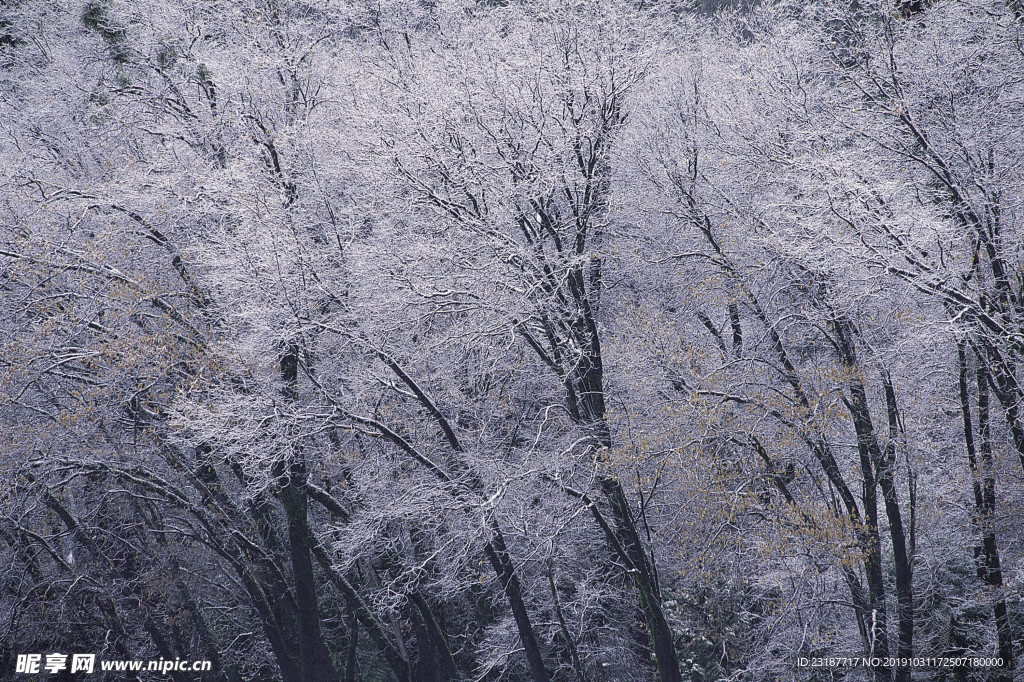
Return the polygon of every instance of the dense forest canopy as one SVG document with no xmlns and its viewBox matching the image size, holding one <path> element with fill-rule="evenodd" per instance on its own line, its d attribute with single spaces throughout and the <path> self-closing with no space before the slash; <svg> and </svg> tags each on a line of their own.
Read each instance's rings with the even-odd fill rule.
<svg viewBox="0 0 1024 682">
<path fill-rule="evenodd" d="M 27 653 L 95 653 L 99 659 L 210 660 L 209 672 L 138 673 L 141 680 L 440 681 L 1011 680 L 1024 653 L 1024 7 L 1019 0 L 830 0 L 727 3 L 637 0 L 0 0 L 0 679 L 21 679 L 15 660 Z M 798 662 L 827 656 L 878 657 L 880 665 L 820 668 Z M 914 657 L 978 657 L 995 665 L 909 663 Z M 97 669 L 88 679 L 126 679 Z"/>
</svg>

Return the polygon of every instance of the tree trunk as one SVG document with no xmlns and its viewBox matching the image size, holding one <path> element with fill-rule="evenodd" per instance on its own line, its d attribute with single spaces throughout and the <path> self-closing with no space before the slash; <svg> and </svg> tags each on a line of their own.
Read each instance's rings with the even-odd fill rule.
<svg viewBox="0 0 1024 682">
<path fill-rule="evenodd" d="M 611 507 L 614 530 L 624 550 L 636 569 L 632 576 L 655 658 L 655 662 L 660 682 L 681 682 L 682 679 L 675 650 L 674 636 L 664 614 L 654 565 L 645 548 L 631 511 L 626 493 L 617 479 L 604 476 L 600 478 L 600 490 Z M 576 382 L 579 387 L 578 396 L 580 409 L 576 418 L 595 429 L 599 443 L 606 449 L 612 446 L 611 430 L 606 420 L 606 409 L 603 385 L 603 363 L 597 327 L 587 297 L 584 293 L 582 271 L 576 269 L 577 291 L 572 292 L 581 303 L 582 318 L 576 326 L 581 326 L 580 345 L 585 351 L 577 369 Z"/>
<path fill-rule="evenodd" d="M 431 659 L 436 661 L 436 679 L 445 682 L 458 679 L 458 671 L 445 636 L 435 617 L 433 610 L 419 592 L 414 591 L 408 596 L 419 613 L 423 623 L 423 628 L 429 642 L 429 647 L 435 652 Z"/>
<path fill-rule="evenodd" d="M 322 638 L 316 592 L 316 585 L 312 562 L 307 500 L 301 486 L 305 476 L 305 466 L 297 459 L 291 466 L 287 484 L 281 488 L 279 495 L 285 512 L 288 529 L 290 555 L 294 581 L 298 620 L 299 655 L 301 672 L 304 682 L 333 682 L 338 678 Z"/>
<path fill-rule="evenodd" d="M 995 682 L 1007 682 L 1011 679 L 1014 661 L 1012 633 L 1004 595 L 1000 560 L 992 519 L 995 509 L 995 491 L 992 473 L 992 455 L 990 429 L 990 411 L 988 387 L 988 378 L 982 365 L 977 368 L 976 379 L 978 398 L 978 442 L 975 441 L 967 377 L 968 372 L 965 345 L 962 341 L 958 346 L 958 390 L 963 420 L 965 441 L 972 478 L 976 524 L 981 535 L 980 553 L 976 556 L 979 577 L 991 588 L 996 599 L 993 606 L 998 644 L 998 656 L 1003 659 L 1003 669 L 993 675 Z M 977 455 L 980 448 L 981 462 Z"/>
<path fill-rule="evenodd" d="M 304 486 L 306 475 L 305 461 L 298 447 L 293 447 L 292 460 L 288 465 L 286 483 L 279 490 L 278 495 L 285 513 L 288 535 L 289 554 L 292 568 L 297 614 L 299 662 L 303 682 L 336 682 L 337 675 L 321 633 L 312 556 L 312 545 L 308 520 L 308 502 Z M 295 400 L 298 367 L 298 346 L 288 343 L 286 352 L 281 356 L 280 367 L 285 386 L 284 392 L 286 399 Z"/>
<path fill-rule="evenodd" d="M 507 551 L 503 537 L 499 531 L 495 531 L 491 542 L 485 546 L 485 552 L 492 566 L 498 575 L 511 608 L 534 682 L 548 682 L 549 678 L 531 622 L 526 608 L 521 586 Z"/>
</svg>

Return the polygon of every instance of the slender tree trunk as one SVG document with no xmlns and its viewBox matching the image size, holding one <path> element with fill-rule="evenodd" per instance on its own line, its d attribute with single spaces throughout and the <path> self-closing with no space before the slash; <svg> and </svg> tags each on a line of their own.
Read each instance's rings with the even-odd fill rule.
<svg viewBox="0 0 1024 682">
<path fill-rule="evenodd" d="M 631 575 L 638 594 L 640 605 L 647 628 L 661 682 L 681 682 L 673 635 L 662 608 L 661 595 L 657 593 L 654 568 L 648 557 L 634 522 L 625 493 L 618 481 L 610 478 L 602 478 L 600 482 L 601 490 L 611 507 L 616 532 L 626 553 L 637 569 Z"/>
<path fill-rule="evenodd" d="M 862 498 L 866 528 L 858 533 L 861 546 L 864 550 L 864 564 L 868 591 L 865 618 L 868 637 L 868 644 L 869 655 L 885 659 L 889 656 L 887 611 L 882 563 L 880 537 L 878 529 L 877 485 L 866 449 L 862 444 L 858 444 L 862 474 L 864 478 Z M 889 668 L 880 666 L 873 669 L 874 677 L 879 682 L 892 679 L 892 673 Z"/>
<path fill-rule="evenodd" d="M 435 616 L 434 611 L 419 592 L 414 591 L 408 596 L 418 611 L 422 620 L 424 629 L 430 646 L 434 652 L 432 659 L 436 661 L 435 670 L 437 679 L 443 682 L 458 679 L 457 668 L 449 647 L 447 640 Z"/>
<path fill-rule="evenodd" d="M 409 682 L 410 676 L 408 661 L 403 651 L 387 632 L 385 626 L 363 601 L 344 575 L 333 566 L 325 549 L 314 540 L 313 554 L 330 581 L 335 585 L 347 601 L 349 609 L 366 630 L 371 639 L 380 647 L 385 659 L 400 682 Z"/>
<path fill-rule="evenodd" d="M 885 606 L 885 591 L 881 567 L 881 549 L 878 529 L 877 488 L 881 488 L 890 531 L 896 574 L 899 634 L 898 651 L 900 659 L 913 657 L 914 609 L 912 591 L 912 573 L 905 529 L 894 481 L 895 442 L 890 443 L 889 449 L 883 453 L 871 416 L 865 388 L 861 380 L 855 346 L 853 325 L 847 319 L 839 318 L 832 322 L 843 366 L 850 375 L 849 385 L 850 399 L 844 401 L 849 411 L 857 437 L 862 473 L 865 479 L 864 502 L 868 524 L 870 564 L 868 580 L 873 608 L 881 618 L 881 631 L 875 635 L 874 641 L 884 645 L 885 653 L 876 648 L 878 655 L 884 657 L 888 652 Z M 894 391 L 888 379 L 883 378 L 891 427 L 890 434 L 895 439 L 897 414 Z M 910 682 L 910 668 L 898 665 L 895 670 L 896 682 Z"/>
<path fill-rule="evenodd" d="M 977 443 L 974 434 L 967 377 L 968 373 L 965 345 L 962 341 L 958 346 L 958 389 L 963 420 L 965 441 L 972 478 L 972 484 L 974 495 L 976 524 L 981 535 L 981 546 L 976 558 L 979 576 L 992 591 L 995 599 L 993 606 L 998 642 L 998 656 L 1003 659 L 1004 668 L 992 677 L 997 682 L 1007 682 L 1011 679 L 1014 662 L 1013 639 L 1003 589 L 1000 559 L 992 519 L 995 509 L 995 486 L 992 474 L 992 454 L 990 430 L 990 413 L 988 379 L 983 366 L 979 366 L 976 375 L 978 398 L 978 422 Z M 984 365 L 979 357 L 979 365 Z"/>
<path fill-rule="evenodd" d="M 879 451 L 879 485 L 882 489 L 889 526 L 894 558 L 899 626 L 899 636 L 898 651 L 901 658 L 908 659 L 913 657 L 913 639 L 915 623 L 915 612 L 912 590 L 912 559 L 909 555 L 907 537 L 894 481 L 896 448 L 898 433 L 898 414 L 895 394 L 892 384 L 887 375 L 883 375 L 883 379 L 890 430 L 889 442 L 884 452 L 877 445 L 877 435 L 875 448 Z M 902 667 L 897 669 L 897 680 L 909 682 L 911 670 Z"/>
<path fill-rule="evenodd" d="M 555 583 L 553 567 L 549 564 L 547 575 L 550 588 L 556 617 L 570 656 L 572 663 L 577 675 L 579 682 L 589 682 L 589 680 L 578 651 L 575 640 L 570 632 L 564 616 L 557 588 Z"/>
<path fill-rule="evenodd" d="M 286 483 L 280 489 L 278 494 L 284 511 L 288 530 L 288 544 L 293 576 L 297 614 L 299 662 L 303 682 L 336 682 L 337 675 L 322 636 L 316 591 L 316 582 L 313 570 L 312 545 L 308 520 L 308 502 L 304 487 L 306 475 L 305 461 L 297 446 L 293 451 L 292 461 L 286 465 L 287 473 Z M 288 399 L 294 399 L 298 367 L 298 347 L 289 343 L 286 353 L 281 357 L 281 374 L 285 384 L 285 394 Z"/>
<path fill-rule="evenodd" d="M 525 605 L 521 586 L 508 553 L 503 536 L 496 530 L 491 542 L 485 546 L 486 555 L 498 575 L 511 608 L 534 682 L 546 682 L 550 679 L 542 658 L 539 645 Z"/>
<path fill-rule="evenodd" d="M 348 609 L 348 615 L 346 621 L 348 625 L 349 637 L 346 660 L 346 667 L 345 682 L 356 682 L 358 660 L 359 622 L 357 618 L 353 607 L 350 602 Z"/>
<path fill-rule="evenodd" d="M 675 648 L 674 636 L 663 611 L 662 600 L 657 588 L 656 568 L 642 541 L 625 492 L 618 480 L 611 477 L 601 477 L 600 488 L 611 509 L 615 532 L 626 553 L 636 569 L 632 576 L 654 654 L 660 682 L 682 682 Z M 599 442 L 605 449 L 612 446 L 611 430 L 606 420 L 606 409 L 603 382 L 603 362 L 597 326 L 592 314 L 587 297 L 584 293 L 582 272 L 577 270 L 576 277 L 579 294 L 575 297 L 581 302 L 582 316 L 581 345 L 586 351 L 580 363 L 578 378 L 580 405 L 579 419 L 595 428 Z"/>
<path fill-rule="evenodd" d="M 491 532 L 491 538 L 484 548 L 486 557 L 496 572 L 513 614 L 531 673 L 534 682 L 548 682 L 549 677 L 525 602 L 521 585 L 498 522 L 493 514 L 487 514 L 486 522 Z M 484 493 L 484 483 L 463 458 L 464 450 L 455 431 L 448 420 L 425 391 L 390 355 L 378 350 L 377 355 L 408 387 L 437 422 L 453 451 L 460 456 L 453 459 L 454 477 L 436 465 L 432 465 L 432 471 L 443 482 L 477 494 Z M 390 440 L 407 452 L 422 460 L 422 456 L 405 440 L 376 422 L 376 427 Z"/>
<path fill-rule="evenodd" d="M 295 597 L 297 606 L 300 668 L 304 682 L 335 682 L 337 676 L 322 637 L 316 592 L 316 585 L 312 561 L 307 499 L 301 487 L 306 470 L 299 460 L 291 465 L 287 484 L 281 488 L 279 495 L 284 509 L 288 528 L 289 550 L 295 586 Z"/>
</svg>

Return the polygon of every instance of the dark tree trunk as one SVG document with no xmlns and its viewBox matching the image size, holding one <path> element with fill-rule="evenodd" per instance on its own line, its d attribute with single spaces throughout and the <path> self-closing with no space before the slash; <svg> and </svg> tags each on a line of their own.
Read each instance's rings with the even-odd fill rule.
<svg viewBox="0 0 1024 682">
<path fill-rule="evenodd" d="M 625 493 L 618 480 L 610 477 L 601 477 L 600 488 L 611 509 L 615 534 L 636 570 L 631 575 L 638 594 L 639 602 L 655 657 L 655 662 L 660 682 L 681 682 L 682 679 L 675 650 L 674 635 L 665 617 L 654 564 L 643 543 Z M 606 420 L 606 408 L 603 384 L 603 362 L 598 331 L 584 288 L 582 273 L 578 268 L 575 273 L 576 286 L 573 290 L 574 297 L 579 301 L 582 313 L 575 326 L 579 328 L 579 344 L 584 350 L 574 381 L 578 387 L 579 408 L 576 418 L 594 428 L 601 447 L 610 448 L 612 444 L 611 432 Z"/>
<path fill-rule="evenodd" d="M 881 489 L 888 521 L 896 571 L 897 613 L 899 628 L 898 653 L 900 658 L 911 658 L 913 654 L 914 610 L 912 590 L 912 569 L 907 547 L 907 537 L 894 481 L 896 436 L 898 417 L 894 390 L 887 376 L 882 374 L 890 426 L 890 443 L 885 451 L 881 448 L 871 416 L 865 388 L 861 380 L 855 347 L 854 327 L 848 320 L 841 318 L 833 321 L 832 325 L 843 365 L 850 374 L 849 386 L 850 400 L 843 399 L 851 415 L 858 442 L 862 470 L 865 480 L 864 504 L 871 542 L 871 552 L 877 552 L 872 561 L 873 569 L 868 575 L 869 589 L 872 594 L 873 608 L 883 615 L 885 594 L 881 571 L 881 553 L 878 525 L 876 486 Z M 897 682 L 910 682 L 910 669 L 906 666 L 897 666 L 895 670 Z M 875 640 L 880 642 L 887 638 L 884 629 Z"/>
<path fill-rule="evenodd" d="M 485 554 L 499 577 L 504 592 L 509 601 L 534 682 L 548 682 L 549 678 L 531 622 L 526 608 L 521 586 L 508 553 L 503 537 L 499 532 L 495 532 L 491 542 L 485 546 Z"/>
<path fill-rule="evenodd" d="M 992 454 L 990 430 L 990 411 L 987 375 L 980 357 L 976 380 L 978 395 L 978 429 L 976 442 L 970 407 L 970 398 L 967 378 L 968 372 L 965 344 L 961 342 L 958 346 L 958 388 L 964 428 L 964 436 L 972 478 L 975 507 L 975 521 L 981 536 L 981 547 L 975 551 L 979 577 L 995 592 L 996 600 L 993 606 L 998 642 L 998 656 L 1003 659 L 1004 668 L 993 675 L 995 682 L 1007 682 L 1011 679 L 1014 662 L 1013 639 L 1004 595 L 1000 561 L 992 517 L 995 510 L 995 484 L 992 472 Z"/>
<path fill-rule="evenodd" d="M 878 470 L 879 484 L 882 489 L 889 526 L 894 558 L 899 626 L 899 657 L 907 659 L 912 658 L 915 621 L 915 610 L 912 591 L 912 558 L 909 554 L 905 527 L 896 490 L 894 477 L 896 465 L 896 447 L 899 420 L 895 393 L 888 375 L 883 375 L 890 435 L 888 444 L 884 452 L 878 446 L 875 437 L 875 447 L 880 456 Z M 901 668 L 897 672 L 897 679 L 910 681 L 910 670 Z"/>
<path fill-rule="evenodd" d="M 346 667 L 345 682 L 356 682 L 358 663 L 359 622 L 356 616 L 354 608 L 349 603 L 347 622 L 349 633 L 346 661 Z"/>
<path fill-rule="evenodd" d="M 427 641 L 421 649 L 429 647 L 433 650 L 432 660 L 436 662 L 434 666 L 437 680 L 443 682 L 458 679 L 458 671 L 445 636 L 435 616 L 434 611 L 420 594 L 414 591 L 410 595 L 410 599 L 418 611 L 422 621 Z"/>
<path fill-rule="evenodd" d="M 531 673 L 534 682 L 547 682 L 549 678 L 538 641 L 526 607 L 521 585 L 498 522 L 492 514 L 485 520 L 491 532 L 491 538 L 484 548 L 489 562 L 496 572 L 513 614 Z M 398 363 L 395 359 L 386 353 L 378 350 L 377 355 L 410 389 L 423 406 L 436 420 L 452 450 L 459 455 L 452 460 L 455 479 L 439 467 L 434 467 L 434 473 L 443 481 L 477 494 L 484 493 L 485 484 L 462 457 L 464 450 L 458 436 L 448 420 L 425 391 Z M 388 437 L 408 452 L 413 451 L 412 446 L 392 432 Z"/>
<path fill-rule="evenodd" d="M 312 545 L 308 520 L 308 501 L 304 487 L 306 475 L 305 463 L 299 448 L 295 447 L 292 454 L 292 462 L 282 466 L 287 471 L 284 485 L 280 487 L 278 495 L 285 513 L 288 532 L 288 547 L 293 576 L 297 618 L 299 665 L 303 682 L 336 682 L 337 675 L 322 637 L 316 591 L 316 582 L 313 570 Z M 287 399 L 294 400 L 296 396 L 296 385 L 298 373 L 298 346 L 289 343 L 280 361 L 281 375 L 285 383 L 284 393 Z"/>
<path fill-rule="evenodd" d="M 301 486 L 305 476 L 305 467 L 297 459 L 291 466 L 287 484 L 280 489 L 279 495 L 285 512 L 289 539 L 289 550 L 291 561 L 297 610 L 300 667 L 304 682 L 335 682 L 337 676 L 322 638 L 311 552 L 310 532 L 307 515 L 307 499 Z"/>
</svg>

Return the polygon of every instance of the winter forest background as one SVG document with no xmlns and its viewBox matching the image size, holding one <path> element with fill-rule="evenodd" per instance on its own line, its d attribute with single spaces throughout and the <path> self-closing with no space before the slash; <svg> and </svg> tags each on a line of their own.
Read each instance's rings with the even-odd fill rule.
<svg viewBox="0 0 1024 682">
<path fill-rule="evenodd" d="M 1024 643 L 1024 18 L 1021 0 L 817 0 L 728 5 L 650 0 L 1 0 L 0 22 L 0 678 L 13 680 L 17 654 L 59 651 L 126 659 L 210 659 L 212 672 L 140 679 L 306 681 L 1007 680 Z M 1001 655 L 1006 668 L 798 667 L 798 657 Z"/>
</svg>

